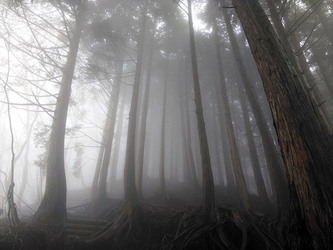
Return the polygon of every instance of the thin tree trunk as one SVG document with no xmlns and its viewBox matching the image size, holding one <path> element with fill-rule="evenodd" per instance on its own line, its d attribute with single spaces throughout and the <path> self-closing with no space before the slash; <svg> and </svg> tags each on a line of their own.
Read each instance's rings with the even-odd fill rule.
<svg viewBox="0 0 333 250">
<path fill-rule="evenodd" d="M 112 110 L 112 106 L 113 102 L 111 97 L 108 104 L 108 108 L 104 125 L 102 137 L 102 141 L 100 147 L 96 166 L 93 180 L 92 184 L 92 188 L 91 199 L 93 202 L 98 196 L 98 183 L 102 165 L 102 163 L 104 156 L 108 139 L 107 132 L 109 131 L 110 121 L 109 117 L 111 117 Z"/>
<path fill-rule="evenodd" d="M 189 103 L 187 99 L 188 98 L 186 98 L 184 106 L 184 111 L 185 115 L 184 119 L 186 127 L 187 135 L 187 151 L 190 167 L 191 174 L 193 179 L 194 188 L 199 188 L 199 182 L 194 159 L 193 153 L 192 142 L 191 131 L 190 114 Z M 188 94 L 188 85 L 186 85 L 186 91 Z"/>
<path fill-rule="evenodd" d="M 264 182 L 260 166 L 259 160 L 253 135 L 251 124 L 249 119 L 248 108 L 246 102 L 246 97 L 240 84 L 238 84 L 238 89 L 240 96 L 240 102 L 243 113 L 243 117 L 245 129 L 246 137 L 247 139 L 250 156 L 251 161 L 254 174 L 254 176 L 257 188 L 259 197 L 262 201 L 262 203 L 268 202 L 269 201 L 267 191 Z"/>
<path fill-rule="evenodd" d="M 186 134 L 186 130 L 185 121 L 186 117 L 185 113 L 184 100 L 188 100 L 183 96 L 184 94 L 184 85 L 185 81 L 182 79 L 186 77 L 180 77 L 184 75 L 184 70 L 182 67 L 181 58 L 180 53 L 177 58 L 178 59 L 177 63 L 178 88 L 179 87 L 178 91 L 178 95 L 180 114 L 179 112 L 180 117 L 181 133 L 182 138 L 183 156 L 183 166 L 184 181 L 185 183 L 190 185 L 190 186 L 194 187 L 194 180 L 192 175 L 188 151 L 188 142 Z"/>
<path fill-rule="evenodd" d="M 116 178 L 118 166 L 119 152 L 120 143 L 121 139 L 121 134 L 124 120 L 125 104 L 126 100 L 125 99 L 126 94 L 124 94 L 122 98 L 119 110 L 119 114 L 117 127 L 116 131 L 115 148 L 113 152 L 113 156 L 111 166 L 111 170 L 110 181 L 111 185 L 116 183 Z M 112 192 L 112 187 L 111 190 Z"/>
<path fill-rule="evenodd" d="M 147 15 L 147 2 L 145 2 L 142 13 L 141 21 L 140 34 L 138 39 L 137 48 L 138 52 L 134 83 L 131 101 L 129 116 L 128 133 L 127 138 L 126 153 L 126 157 L 124 171 L 124 190 L 125 200 L 129 206 L 136 205 L 138 201 L 138 197 L 135 182 L 135 158 L 136 122 L 138 105 L 139 89 L 141 76 L 141 72 L 143 57 L 143 49 L 145 35 Z"/>
<path fill-rule="evenodd" d="M 199 79 L 198 68 L 196 54 L 196 49 L 195 44 L 193 22 L 191 0 L 188 0 L 188 14 L 189 20 L 190 42 L 191 51 L 192 69 L 194 89 L 194 95 L 196 111 L 197 125 L 199 135 L 200 143 L 200 149 L 202 168 L 203 205 L 204 209 L 206 215 L 213 218 L 215 215 L 214 185 L 211 166 L 209 150 L 206 132 L 203 111 L 201 95 Z"/>
<path fill-rule="evenodd" d="M 34 217 L 34 223 L 45 222 L 53 222 L 57 225 L 65 222 L 66 218 L 66 181 L 64 161 L 64 148 L 65 132 L 68 108 L 70 98 L 71 88 L 79 45 L 85 11 L 85 7 L 86 1 L 81 1 L 78 6 L 78 12 L 73 37 L 70 44 L 70 49 L 67 57 L 67 61 L 63 69 L 63 74 L 61 84 L 54 114 L 50 140 L 50 146 L 47 164 L 46 183 L 46 187 L 43 199 Z"/>
<path fill-rule="evenodd" d="M 165 173 L 165 149 L 166 121 L 166 117 L 167 99 L 167 95 L 168 87 L 167 89 L 168 79 L 168 67 L 167 65 L 166 67 L 165 74 L 166 72 L 165 79 L 163 85 L 163 99 L 161 128 L 160 149 L 160 156 L 159 177 L 159 191 L 162 197 L 165 197 L 166 195 Z M 168 55 L 166 59 L 166 64 L 168 65 Z M 171 177 L 172 179 L 172 174 Z"/>
<path fill-rule="evenodd" d="M 146 79 L 146 84 L 144 89 L 143 100 L 143 104 L 141 118 L 141 124 L 139 136 L 140 136 L 140 141 L 139 139 L 140 144 L 138 147 L 137 170 L 136 181 L 138 196 L 141 198 L 143 198 L 142 188 L 142 184 L 144 163 L 144 153 L 145 149 L 146 131 L 147 118 L 148 108 L 150 93 L 150 84 L 151 80 L 152 66 L 154 50 L 154 44 L 155 24 L 154 27 L 151 37 L 151 47 L 149 52 L 148 63 L 148 67 Z"/>
<path fill-rule="evenodd" d="M 106 186 L 107 179 L 110 162 L 111 153 L 115 128 L 116 116 L 118 104 L 120 88 L 121 81 L 123 69 L 123 60 L 124 59 L 120 58 L 120 62 L 117 63 L 115 80 L 110 98 L 111 98 L 112 102 L 111 112 L 111 116 L 106 119 L 109 119 L 109 124 L 105 149 L 99 178 L 98 189 L 98 198 L 102 200 L 107 197 Z"/>
<path fill-rule="evenodd" d="M 245 180 L 242 169 L 237 147 L 235 135 L 233 125 L 232 123 L 230 110 L 227 93 L 226 84 L 223 71 L 223 66 L 220 53 L 221 50 L 219 40 L 217 28 L 216 19 L 214 19 L 213 26 L 214 32 L 215 44 L 217 52 L 217 60 L 219 75 L 220 87 L 221 95 L 223 103 L 222 107 L 225 120 L 226 127 L 229 145 L 230 154 L 233 168 L 239 196 L 242 207 L 246 210 L 250 209 L 249 208 L 249 201 L 248 192 Z"/>
<path fill-rule="evenodd" d="M 332 78 L 332 72 L 329 71 L 322 61 L 322 57 L 319 52 L 318 54 L 317 48 L 313 48 L 312 50 L 313 56 L 315 62 L 318 66 L 320 73 L 327 89 L 329 92 L 331 98 L 333 98 L 333 84 L 330 78 Z"/>
</svg>

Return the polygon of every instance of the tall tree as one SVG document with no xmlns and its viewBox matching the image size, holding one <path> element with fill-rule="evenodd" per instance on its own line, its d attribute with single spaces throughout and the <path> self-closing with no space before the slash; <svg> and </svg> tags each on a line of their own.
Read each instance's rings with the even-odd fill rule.
<svg viewBox="0 0 333 250">
<path fill-rule="evenodd" d="M 148 57 L 148 67 L 147 71 L 146 80 L 143 96 L 143 101 L 141 119 L 140 130 L 139 137 L 140 135 L 138 150 L 137 169 L 136 182 L 138 194 L 140 198 L 143 198 L 142 187 L 142 183 L 144 164 L 144 154 L 145 150 L 146 132 L 147 116 L 148 112 L 148 108 L 150 93 L 150 85 L 151 81 L 153 57 L 155 45 L 154 37 L 156 26 L 157 25 L 153 24 L 153 29 L 151 33 L 151 45 Z"/>
<path fill-rule="evenodd" d="M 232 27 L 230 14 L 228 13 L 226 9 L 222 10 L 226 26 L 230 41 L 230 43 L 235 59 L 238 69 L 241 80 L 240 84 L 245 91 L 246 96 L 247 96 L 253 112 L 259 130 L 262 138 L 266 160 L 271 181 L 272 185 L 273 199 L 277 205 L 278 209 L 277 213 L 286 211 L 284 208 L 288 201 L 288 193 L 286 180 L 285 175 L 283 171 L 283 164 L 275 146 L 265 118 L 264 113 L 260 104 L 257 97 L 254 92 L 254 87 L 247 72 L 246 68 L 245 63 L 241 55 L 240 48 L 237 41 L 235 33 Z M 243 44 L 245 44 L 245 37 L 244 40 Z"/>
<path fill-rule="evenodd" d="M 169 58 L 167 54 L 165 61 L 166 59 L 166 64 L 167 64 L 165 72 L 166 75 L 164 76 L 165 78 L 163 84 L 163 93 L 162 114 L 161 128 L 160 149 L 160 158 L 159 177 L 159 191 L 163 198 L 164 197 L 166 196 L 166 192 L 165 173 L 165 143 L 166 131 L 167 101 L 168 81 L 168 64 Z"/>
<path fill-rule="evenodd" d="M 296 35 L 294 32 L 288 32 L 291 34 L 287 34 L 286 30 L 290 30 L 294 26 L 288 18 L 284 18 L 285 28 L 283 25 L 280 17 L 273 2 L 270 0 L 268 4 L 270 11 L 272 20 L 282 44 L 286 51 L 288 57 L 291 61 L 302 82 L 303 88 L 307 90 L 311 101 L 320 120 L 327 128 L 330 133 L 332 133 L 332 126 L 330 123 L 330 118 L 327 109 L 326 104 L 319 89 L 315 79 L 311 71 L 308 63 L 304 53 L 300 53 L 302 50 Z M 298 51 L 297 55 L 294 51 Z M 277 2 L 281 4 L 278 0 Z"/>
<path fill-rule="evenodd" d="M 125 200 L 127 204 L 131 207 L 135 206 L 138 202 L 138 198 L 136 186 L 135 181 L 135 150 L 136 130 L 138 103 L 140 81 L 141 79 L 141 73 L 143 58 L 144 43 L 146 27 L 148 2 L 147 4 L 146 0 L 143 5 L 139 35 L 137 42 L 137 58 L 133 90 L 132 95 L 129 116 L 129 120 L 127 140 L 126 151 L 126 156 L 124 172 L 124 188 Z"/>
<path fill-rule="evenodd" d="M 247 210 L 249 209 L 249 201 L 248 192 L 243 172 L 241 165 L 239 154 L 237 147 L 235 134 L 231 118 L 231 114 L 228 99 L 226 84 L 225 78 L 223 70 L 223 65 L 221 56 L 220 51 L 221 51 L 219 38 L 218 33 L 218 27 L 215 18 L 213 21 L 213 27 L 215 43 L 217 53 L 216 57 L 217 61 L 220 85 L 221 96 L 223 104 L 222 106 L 225 123 L 227 134 L 232 165 L 236 182 L 238 193 L 239 198 L 243 208 Z"/>
<path fill-rule="evenodd" d="M 196 112 L 197 124 L 198 132 L 199 134 L 200 150 L 202 169 L 202 182 L 203 200 L 203 204 L 204 210 L 206 215 L 210 217 L 215 216 L 214 184 L 213 179 L 209 150 L 206 132 L 203 110 L 202 103 L 200 87 L 198 68 L 196 53 L 196 48 L 195 43 L 193 21 L 192 11 L 191 0 L 188 0 L 187 3 L 188 11 L 190 39 L 190 43 L 192 66 L 193 81 L 194 91 L 194 96 Z"/>
<path fill-rule="evenodd" d="M 75 27 L 72 38 L 70 40 L 70 47 L 67 58 L 67 61 L 63 68 L 63 74 L 59 92 L 54 113 L 50 139 L 50 145 L 47 163 L 46 185 L 43 199 L 34 217 L 34 223 L 49 223 L 47 222 L 58 224 L 64 223 L 66 219 L 66 181 L 64 161 L 64 148 L 65 132 L 67 116 L 68 106 L 70 98 L 71 88 L 74 72 L 80 39 L 85 14 L 86 4 L 85 0 L 74 5 L 76 8 Z"/>
<path fill-rule="evenodd" d="M 232 2 L 242 25 L 258 68 L 271 109 L 291 189 L 290 222 L 287 247 L 291 249 L 332 249 L 332 217 L 331 213 L 333 193 L 331 182 L 333 176 L 332 169 L 333 162 L 332 155 L 332 139 L 321 125 L 309 100 L 301 86 L 301 82 L 281 47 L 276 35 L 265 13 L 257 0 L 246 1 L 234 0 Z"/>
</svg>

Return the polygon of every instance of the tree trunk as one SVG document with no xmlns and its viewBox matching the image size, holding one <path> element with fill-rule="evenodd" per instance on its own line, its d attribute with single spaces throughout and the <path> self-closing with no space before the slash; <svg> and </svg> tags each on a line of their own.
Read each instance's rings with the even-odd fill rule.
<svg viewBox="0 0 333 250">
<path fill-rule="evenodd" d="M 68 108 L 70 98 L 72 81 L 73 78 L 76 61 L 85 12 L 85 7 L 86 1 L 81 1 L 78 6 L 78 12 L 73 37 L 70 43 L 70 49 L 67 57 L 67 61 L 63 69 L 63 74 L 54 114 L 50 140 L 50 145 L 47 164 L 46 185 L 44 196 L 42 201 L 34 217 L 34 223 L 46 223 L 48 222 L 58 224 L 64 223 L 66 219 L 66 181 L 64 161 L 64 148 L 65 132 Z"/>
<path fill-rule="evenodd" d="M 185 79 L 184 73 L 185 71 L 184 68 L 186 67 L 181 67 L 184 65 L 181 60 L 181 54 L 179 53 L 177 57 L 177 63 L 178 89 L 178 97 L 180 113 L 179 114 L 181 128 L 183 159 L 183 165 L 184 183 L 189 185 L 193 188 L 195 184 L 191 171 L 190 161 L 188 151 L 188 142 L 186 134 L 186 126 L 185 121 L 186 117 L 185 113 L 185 109 L 184 105 L 186 104 L 187 106 L 187 98 L 184 98 L 184 93 L 187 89 L 184 90 L 184 85 L 186 89 L 186 84 Z M 186 100 L 186 103 L 183 101 Z"/>
<path fill-rule="evenodd" d="M 143 100 L 143 104 L 141 118 L 141 124 L 139 136 L 140 136 L 139 144 L 138 149 L 137 168 L 136 183 L 138 195 L 141 198 L 143 198 L 142 187 L 144 157 L 145 146 L 146 134 L 146 130 L 147 118 L 148 108 L 150 93 L 150 84 L 151 80 L 152 66 L 154 50 L 154 44 L 155 24 L 153 24 L 154 26 L 153 33 L 152 31 L 151 38 L 151 47 L 149 52 L 148 63 L 148 67 L 146 79 L 146 84 L 144 89 Z"/>
<path fill-rule="evenodd" d="M 288 196 L 287 182 L 286 179 L 285 174 L 282 168 L 283 164 L 279 156 L 276 148 L 274 144 L 273 139 L 265 119 L 264 114 L 256 96 L 253 90 L 254 88 L 246 71 L 245 63 L 242 59 L 237 41 L 233 30 L 230 21 L 230 16 L 224 8 L 223 13 L 226 23 L 227 30 L 229 35 L 231 45 L 235 60 L 238 67 L 241 79 L 242 86 L 245 90 L 246 95 L 252 108 L 253 113 L 261 135 L 268 169 L 270 178 L 271 179 L 273 196 L 274 203 L 276 203 L 279 209 L 278 214 L 285 211 L 285 207 L 289 201 Z"/>
<path fill-rule="evenodd" d="M 130 206 L 136 205 L 138 201 L 138 197 L 135 182 L 135 155 L 136 125 L 138 105 L 139 89 L 141 76 L 141 72 L 143 57 L 143 49 L 145 35 L 147 15 L 147 2 L 145 2 L 143 7 L 141 23 L 140 32 L 137 44 L 137 50 L 138 50 L 134 83 L 131 101 L 129 116 L 128 130 L 126 150 L 126 157 L 124 171 L 124 191 L 125 199 L 126 203 Z"/>
<path fill-rule="evenodd" d="M 322 61 L 322 55 L 319 51 L 318 53 L 318 48 L 313 48 L 312 50 L 314 62 L 317 64 L 321 75 L 326 87 L 329 92 L 331 98 L 333 98 L 333 85 L 331 80 L 332 76 L 332 75 L 331 71 L 329 71 Z"/>
<path fill-rule="evenodd" d="M 111 116 L 107 118 L 109 125 L 108 130 L 106 135 L 107 139 L 101 167 L 98 186 L 98 199 L 104 200 L 107 196 L 106 188 L 108 172 L 110 164 L 110 160 L 113 141 L 115 126 L 117 110 L 119 97 L 120 87 L 123 69 L 123 58 L 119 58 L 120 62 L 117 63 L 116 68 L 116 75 L 114 84 L 112 88 L 112 92 L 110 96 L 112 104 L 109 108 L 111 108 Z"/>
<path fill-rule="evenodd" d="M 260 167 L 260 165 L 253 134 L 252 129 L 251 123 L 249 119 L 249 107 L 247 106 L 245 93 L 242 91 L 244 91 L 240 84 L 238 84 L 238 89 L 240 96 L 240 102 L 243 114 L 244 125 L 245 127 L 245 132 L 248 144 L 251 162 L 254 174 L 255 181 L 257 188 L 259 198 L 262 202 L 262 204 L 266 203 L 269 201 L 267 191 L 265 185 Z"/>
<path fill-rule="evenodd" d="M 119 151 L 120 143 L 122 135 L 121 134 L 124 120 L 124 116 L 126 97 L 126 91 L 123 95 L 120 106 L 119 110 L 119 114 L 116 132 L 115 144 L 111 166 L 111 170 L 110 179 L 111 186 L 115 184 L 116 182 L 116 178 L 118 166 Z M 111 191 L 113 190 L 111 187 Z"/>
<path fill-rule="evenodd" d="M 168 87 L 167 89 L 168 79 L 168 62 L 169 58 L 167 55 L 166 62 L 165 73 L 166 73 L 164 82 L 163 83 L 163 94 L 162 115 L 161 128 L 160 149 L 160 156 L 159 177 L 159 191 L 162 197 L 166 197 L 166 193 L 165 172 L 165 147 L 166 123 L 166 119 L 167 99 L 167 95 Z M 171 173 L 171 177 L 172 179 L 172 175 Z"/>
<path fill-rule="evenodd" d="M 226 84 L 223 71 L 223 66 L 221 57 L 220 52 L 221 51 L 220 46 L 218 32 L 217 28 L 216 19 L 213 19 L 213 26 L 216 50 L 217 50 L 217 61 L 219 73 L 220 88 L 223 105 L 222 105 L 225 122 L 227 133 L 229 145 L 230 154 L 236 182 L 238 191 L 238 195 L 242 206 L 245 210 L 249 210 L 249 201 L 248 192 L 245 180 L 242 169 L 237 147 L 235 135 L 233 125 L 232 123 L 230 110 L 227 93 Z"/>
<path fill-rule="evenodd" d="M 264 87 L 271 109 L 291 189 L 290 220 L 290 226 L 288 234 L 288 249 L 332 249 L 332 217 L 331 213 L 332 203 L 332 190 L 331 181 L 333 176 L 332 171 L 333 160 L 332 155 L 332 139 L 320 124 L 313 108 L 301 86 L 301 82 L 283 51 L 268 19 L 257 0 L 246 1 L 238 0 L 232 0 L 233 4 L 243 27 L 263 82 Z"/>
<path fill-rule="evenodd" d="M 194 89 L 194 97 L 196 110 L 197 126 L 199 135 L 200 145 L 200 149 L 202 168 L 203 206 L 206 215 L 210 217 L 214 217 L 215 215 L 214 187 L 209 151 L 204 119 L 202 103 L 200 87 L 196 54 L 193 23 L 192 13 L 191 0 L 188 0 L 188 14 L 189 20 L 190 42 L 192 65 L 192 69 Z"/>
<path fill-rule="evenodd" d="M 305 57 L 303 53 L 300 53 L 297 57 L 294 52 L 302 50 L 295 34 L 291 33 L 288 40 L 288 36 L 280 20 L 280 16 L 277 12 L 273 2 L 269 0 L 268 5 L 270 9 L 272 20 L 276 29 L 281 42 L 287 53 L 287 55 L 299 76 L 302 83 L 303 88 L 308 91 L 308 95 L 312 103 L 317 115 L 321 121 L 330 133 L 332 133 L 332 126 L 330 123 L 330 119 L 325 102 L 324 102 L 321 94 L 315 81 Z M 292 25 L 288 19 L 284 19 L 287 29 Z"/>
<path fill-rule="evenodd" d="M 183 105 L 185 115 L 184 120 L 186 128 L 187 134 L 186 140 L 187 144 L 187 153 L 189 161 L 191 174 L 192 175 L 194 188 L 198 188 L 200 187 L 194 159 L 193 153 L 192 142 L 191 131 L 190 114 L 190 110 L 189 106 L 190 104 L 188 101 L 188 96 L 186 95 L 184 106 Z M 186 93 L 190 93 L 187 82 L 186 83 Z"/>
</svg>

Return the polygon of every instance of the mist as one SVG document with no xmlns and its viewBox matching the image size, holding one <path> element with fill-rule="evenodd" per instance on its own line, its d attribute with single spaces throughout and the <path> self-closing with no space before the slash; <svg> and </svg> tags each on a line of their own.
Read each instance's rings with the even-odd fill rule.
<svg viewBox="0 0 333 250">
<path fill-rule="evenodd" d="M 161 1 L 87 0 L 31 1 L 5 0 L 0 3 L 1 12 L 0 39 L 0 132 L 0 249 L 276 249 L 330 249 L 332 245 L 332 215 L 333 115 L 332 54 L 333 38 L 331 32 L 333 6 L 330 1 L 243 1 L 239 0 L 225 1 Z"/>
</svg>

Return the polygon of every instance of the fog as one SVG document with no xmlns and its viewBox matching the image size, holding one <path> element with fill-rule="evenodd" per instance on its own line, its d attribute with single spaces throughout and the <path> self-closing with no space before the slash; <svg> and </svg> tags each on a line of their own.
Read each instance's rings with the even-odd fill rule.
<svg viewBox="0 0 333 250">
<path fill-rule="evenodd" d="M 208 163 L 215 191 L 213 198 L 217 207 L 251 210 L 256 215 L 264 215 L 270 218 L 288 214 L 290 178 L 291 174 L 286 174 L 286 155 L 280 149 L 283 141 L 276 131 L 280 126 L 275 119 L 275 106 L 269 102 L 273 95 L 268 92 L 251 51 L 253 45 L 249 43 L 231 1 L 113 1 L 35 1 L 5 1 L 1 3 L 0 48 L 0 129 L 1 133 L 0 152 L 0 216 L 5 219 L 12 209 L 8 199 L 10 187 L 14 184 L 14 199 L 19 219 L 25 222 L 44 209 L 43 197 L 65 191 L 60 197 L 66 197 L 67 217 L 76 216 L 91 218 L 108 219 L 119 204 L 126 204 L 133 196 L 133 187 L 140 200 L 174 209 L 203 206 L 206 210 L 206 172 Z M 326 1 L 318 5 L 296 0 L 293 4 L 277 1 L 276 6 L 288 37 L 295 63 L 294 75 L 299 74 L 319 121 L 328 131 L 332 131 L 333 120 L 332 91 L 332 46 L 331 33 L 325 28 L 332 23 L 332 6 Z M 286 54 L 290 53 L 274 20 L 269 1 L 260 2 L 279 36 Z M 189 27 L 189 13 L 193 21 L 194 40 L 192 40 Z M 196 75 L 197 71 L 200 96 L 195 88 Z M 208 156 L 203 152 L 206 139 Z M 60 178 L 64 168 L 65 181 Z"/>
</svg>

